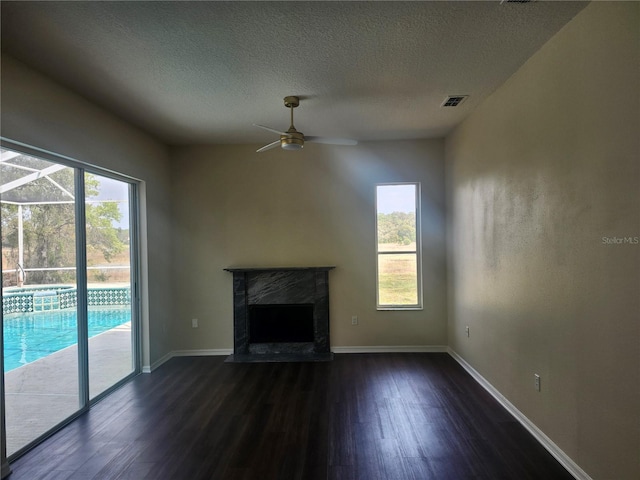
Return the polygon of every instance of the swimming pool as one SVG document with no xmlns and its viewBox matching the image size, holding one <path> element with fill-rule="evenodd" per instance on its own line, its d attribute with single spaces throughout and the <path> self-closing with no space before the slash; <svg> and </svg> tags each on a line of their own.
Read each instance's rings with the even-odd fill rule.
<svg viewBox="0 0 640 480">
<path fill-rule="evenodd" d="M 6 315 L 3 322 L 4 354 L 4 371 L 7 372 L 77 343 L 77 320 L 76 309 L 71 310 L 56 310 L 47 312 L 23 313 Z M 92 337 L 130 321 L 131 317 L 130 307 L 104 307 L 100 308 L 88 308 L 88 336 Z"/>
</svg>

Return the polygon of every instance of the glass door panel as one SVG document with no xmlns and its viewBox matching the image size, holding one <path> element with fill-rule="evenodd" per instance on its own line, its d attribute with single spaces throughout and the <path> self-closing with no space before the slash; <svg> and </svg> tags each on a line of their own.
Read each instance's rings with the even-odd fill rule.
<svg viewBox="0 0 640 480">
<path fill-rule="evenodd" d="M 131 279 L 131 243 L 129 183 L 91 173 L 85 173 L 86 235 L 88 314 L 89 397 L 93 398 L 134 372 L 134 337 L 132 331 L 132 310 Z"/>
<path fill-rule="evenodd" d="M 80 407 L 79 394 L 77 313 L 75 180 L 72 168 L 8 150 L 0 149 L 0 200 L 2 217 L 2 286 L 6 429 L 7 454 L 12 455 L 76 412 Z"/>
</svg>

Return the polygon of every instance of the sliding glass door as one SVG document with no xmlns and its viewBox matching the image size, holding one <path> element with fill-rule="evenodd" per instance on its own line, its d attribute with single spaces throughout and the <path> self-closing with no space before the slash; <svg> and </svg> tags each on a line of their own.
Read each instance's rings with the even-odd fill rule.
<svg viewBox="0 0 640 480">
<path fill-rule="evenodd" d="M 2 275 L 3 339 L 7 455 L 11 456 L 27 448 L 39 438 L 88 407 L 92 401 L 138 370 L 136 296 L 132 294 L 136 274 L 135 249 L 135 184 L 124 179 L 84 169 L 81 165 L 64 165 L 18 151 L 0 149 L 0 200 L 2 216 Z"/>
<path fill-rule="evenodd" d="M 134 354 L 135 338 L 132 334 L 131 269 L 130 186 L 127 182 L 85 172 L 85 187 L 87 264 L 89 388 L 90 398 L 94 398 L 134 371 Z"/>
</svg>

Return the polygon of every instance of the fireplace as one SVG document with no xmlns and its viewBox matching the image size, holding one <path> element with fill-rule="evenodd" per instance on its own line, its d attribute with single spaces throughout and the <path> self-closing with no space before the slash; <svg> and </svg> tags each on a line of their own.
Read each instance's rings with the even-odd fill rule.
<svg viewBox="0 0 640 480">
<path fill-rule="evenodd" d="M 335 267 L 281 267 L 277 268 L 226 268 L 233 276 L 234 326 L 234 353 L 226 360 L 232 362 L 301 361 L 324 361 L 332 359 L 329 337 L 329 307 L 328 272 Z"/>
</svg>

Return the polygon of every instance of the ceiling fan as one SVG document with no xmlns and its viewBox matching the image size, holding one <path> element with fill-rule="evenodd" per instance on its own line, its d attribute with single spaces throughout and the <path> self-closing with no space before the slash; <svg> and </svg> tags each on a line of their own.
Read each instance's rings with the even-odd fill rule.
<svg viewBox="0 0 640 480">
<path fill-rule="evenodd" d="M 298 96 L 288 96 L 284 98 L 284 106 L 291 109 L 291 123 L 289 129 L 285 132 L 261 125 L 253 124 L 255 126 L 280 135 L 280 139 L 264 146 L 257 150 L 257 152 L 262 152 L 279 146 L 285 150 L 299 150 L 303 148 L 305 141 L 310 142 L 337 145 L 358 145 L 356 140 L 340 138 L 333 138 L 313 136 L 306 136 L 295 128 L 293 122 L 293 109 L 299 106 L 300 100 Z"/>
</svg>

